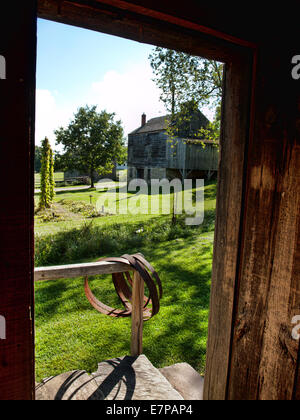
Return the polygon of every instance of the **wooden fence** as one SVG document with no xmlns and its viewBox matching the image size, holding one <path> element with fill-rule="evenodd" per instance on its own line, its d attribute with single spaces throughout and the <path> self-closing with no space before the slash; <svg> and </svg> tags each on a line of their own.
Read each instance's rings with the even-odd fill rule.
<svg viewBox="0 0 300 420">
<path fill-rule="evenodd" d="M 134 271 L 132 291 L 132 305 L 131 346 L 131 356 L 137 356 L 142 353 L 143 331 L 143 309 L 144 303 L 143 299 L 144 295 L 144 281 L 141 277 L 140 274 L 127 264 L 103 261 L 99 262 L 77 264 L 60 266 L 43 267 L 35 269 L 35 281 L 53 281 L 59 279 L 67 279 L 71 278 L 120 273 Z"/>
</svg>

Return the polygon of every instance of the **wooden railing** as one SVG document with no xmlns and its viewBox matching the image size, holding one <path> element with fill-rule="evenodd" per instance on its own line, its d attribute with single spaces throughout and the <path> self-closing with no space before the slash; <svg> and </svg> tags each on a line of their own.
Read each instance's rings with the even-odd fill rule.
<svg viewBox="0 0 300 420">
<path fill-rule="evenodd" d="M 144 282 L 138 272 L 126 264 L 120 263 L 102 261 L 104 262 L 98 262 L 58 266 L 35 268 L 35 281 L 48 281 L 60 279 L 65 279 L 90 276 L 101 275 L 116 273 L 121 273 L 130 271 L 134 271 L 132 291 L 132 306 L 131 341 L 131 356 L 137 356 L 142 354 L 143 330 L 143 307 L 144 303 L 143 299 L 144 295 Z"/>
</svg>

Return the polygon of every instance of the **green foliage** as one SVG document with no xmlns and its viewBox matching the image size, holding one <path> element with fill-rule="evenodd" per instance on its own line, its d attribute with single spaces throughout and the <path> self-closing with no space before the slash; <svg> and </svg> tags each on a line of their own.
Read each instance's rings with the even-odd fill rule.
<svg viewBox="0 0 300 420">
<path fill-rule="evenodd" d="M 77 214 L 79 214 L 86 218 L 91 218 L 100 217 L 101 215 L 94 205 L 86 203 L 87 202 L 81 201 L 76 201 L 63 199 L 57 202 L 67 208 L 70 212 Z"/>
<path fill-rule="evenodd" d="M 39 209 L 44 210 L 50 208 L 55 196 L 55 182 L 54 169 L 53 152 L 51 146 L 47 137 L 42 141 L 42 147 L 40 148 L 41 156 L 41 162 L 40 185 L 41 192 L 40 194 Z"/>
<path fill-rule="evenodd" d="M 178 137 L 185 139 L 193 139 L 191 138 L 202 140 L 206 139 L 202 132 L 203 129 L 207 129 L 209 125 L 209 120 L 201 121 L 203 118 L 198 108 L 197 102 L 193 100 L 180 104 L 179 111 L 174 114 L 173 118 L 169 117 L 167 123 L 166 133 L 168 134 L 170 140 L 174 140 Z M 199 122 L 201 122 L 201 128 L 198 127 Z"/>
<path fill-rule="evenodd" d="M 98 218 L 78 227 L 72 225 L 71 221 L 56 223 L 62 227 L 54 235 L 55 223 L 50 224 L 46 234 L 38 223 L 36 229 L 35 262 L 37 266 L 87 262 L 93 261 L 103 256 L 119 256 L 125 253 L 142 252 L 161 277 L 164 293 L 159 314 L 144 325 L 143 351 L 155 366 L 159 368 L 181 362 L 190 363 L 199 373 L 204 374 L 209 309 L 216 191 L 216 181 L 205 184 L 205 214 L 204 223 L 200 226 L 185 226 L 184 217 L 178 216 L 176 225 L 170 224 L 171 216 L 162 215 L 153 217 L 146 215 L 135 217 L 122 215 Z M 100 314 L 92 308 L 85 296 L 82 278 L 77 278 L 35 283 L 36 308 L 36 380 L 76 369 L 95 371 L 98 362 L 127 354 L 130 350 L 130 319 L 116 319 Z M 121 307 L 110 276 L 95 276 L 90 279 L 90 285 L 95 296 L 107 304 L 116 307 Z M 72 193 L 73 199 L 77 198 L 89 202 L 90 191 Z"/>
<path fill-rule="evenodd" d="M 52 148 L 50 146 L 49 163 L 49 188 L 50 202 L 54 202 L 53 201 L 55 197 L 55 186 L 54 167 L 54 161 Z"/>
<path fill-rule="evenodd" d="M 112 225 L 96 225 L 91 222 L 77 228 L 61 231 L 53 235 L 40 236 L 36 237 L 35 250 L 35 262 L 36 266 L 64 264 L 69 263 L 74 263 L 86 258 L 91 258 L 113 253 L 116 255 L 124 253 L 131 249 L 138 251 L 142 247 L 161 242 L 182 238 L 194 237 L 204 232 L 214 231 L 215 210 L 207 210 L 205 213 L 205 219 L 203 224 L 199 226 L 185 226 L 185 215 L 177 216 L 176 225 L 170 223 L 170 217 L 160 217 L 134 224 L 122 224 L 116 223 Z"/>
<path fill-rule="evenodd" d="M 35 158 L 34 167 L 35 173 L 40 173 L 41 169 L 41 162 L 42 154 L 41 147 L 37 146 L 35 146 Z"/>
<path fill-rule="evenodd" d="M 207 127 L 204 127 L 200 129 L 199 133 L 201 137 L 205 139 L 214 143 L 216 147 L 219 147 L 220 134 L 221 120 L 221 105 L 218 105 L 216 109 L 215 116 L 213 122 L 210 122 Z"/>
<path fill-rule="evenodd" d="M 64 180 L 64 173 L 62 172 L 55 172 L 54 175 L 54 179 L 55 183 L 62 183 Z M 36 173 L 34 179 L 35 177 L 35 188 L 40 188 L 40 185 L 41 177 L 40 173 Z"/>
<path fill-rule="evenodd" d="M 49 208 L 51 203 L 50 180 L 50 161 L 51 147 L 47 137 L 42 141 L 41 160 L 41 176 L 40 189 L 41 189 L 39 206 L 41 210 L 42 209 Z"/>
<path fill-rule="evenodd" d="M 198 107 L 202 107 L 212 102 L 216 107 L 220 102 L 222 95 L 223 64 L 184 53 L 159 47 L 156 47 L 149 57 L 151 66 L 154 73 L 154 80 L 161 91 L 160 98 L 172 116 L 179 111 L 182 104 L 192 101 L 196 102 Z"/>
<path fill-rule="evenodd" d="M 201 237 L 182 239 L 160 243 L 139 249 L 153 265 L 161 277 L 164 292 L 159 314 L 144 324 L 143 345 L 143 352 L 157 368 L 171 365 L 175 363 L 186 362 L 190 364 L 200 373 L 204 374 L 209 308 L 213 234 L 206 234 Z M 76 369 L 85 370 L 90 373 L 95 371 L 99 362 L 130 353 L 130 318 L 118 319 L 100 314 L 91 306 L 85 296 L 82 278 L 70 279 L 35 283 L 36 357 L 36 380 Z M 90 278 L 90 286 L 96 297 L 108 305 L 121 308 L 110 275 Z"/>
<path fill-rule="evenodd" d="M 70 123 L 67 128 L 60 128 L 55 132 L 57 143 L 63 145 L 64 149 L 63 154 L 57 157 L 56 166 L 66 170 L 78 169 L 89 173 L 91 180 L 91 187 L 94 187 L 94 176 L 95 172 L 102 174 L 110 172 L 113 168 L 115 162 L 124 157 L 123 130 L 121 125 L 121 121 L 114 121 L 115 114 L 104 111 L 98 113 L 95 106 L 89 107 L 88 106 L 79 108 L 73 119 Z"/>
<path fill-rule="evenodd" d="M 149 57 L 154 74 L 154 80 L 161 91 L 160 99 L 165 105 L 170 115 L 167 120 L 167 133 L 169 137 L 169 141 L 175 145 L 177 141 L 177 137 L 193 139 L 201 144 L 201 140 L 208 140 L 218 143 L 220 130 L 220 106 L 222 94 L 223 64 L 214 61 L 192 56 L 188 54 L 159 47 L 156 47 Z M 192 121 L 199 109 L 207 105 L 216 108 L 216 116 L 214 121 L 199 129 L 192 130 Z"/>
</svg>

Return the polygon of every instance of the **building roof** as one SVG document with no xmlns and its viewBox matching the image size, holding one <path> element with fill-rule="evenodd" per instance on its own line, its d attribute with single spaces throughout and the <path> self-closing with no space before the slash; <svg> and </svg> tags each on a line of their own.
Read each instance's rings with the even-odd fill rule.
<svg viewBox="0 0 300 420">
<path fill-rule="evenodd" d="M 168 118 L 167 114 L 164 116 L 158 117 L 150 119 L 145 125 L 138 128 L 129 134 L 132 134 L 152 132 L 164 131 L 167 127 L 167 123 L 166 122 Z"/>
<path fill-rule="evenodd" d="M 167 127 L 167 123 L 170 117 L 169 115 L 163 115 L 165 116 L 157 117 L 153 118 L 146 122 L 146 124 L 138 128 L 130 133 L 128 134 L 138 134 L 143 133 L 156 132 L 165 131 Z M 202 125 L 204 128 L 209 122 L 209 121 L 204 115 L 201 111 L 198 110 L 197 113 Z"/>
</svg>

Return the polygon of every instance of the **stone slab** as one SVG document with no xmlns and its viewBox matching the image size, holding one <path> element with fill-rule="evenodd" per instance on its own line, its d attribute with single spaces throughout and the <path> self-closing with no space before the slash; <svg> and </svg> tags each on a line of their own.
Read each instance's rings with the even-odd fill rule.
<svg viewBox="0 0 300 420">
<path fill-rule="evenodd" d="M 93 378 L 84 371 L 76 370 L 74 371 L 68 372 L 52 377 L 46 379 L 41 383 L 36 386 L 36 400 L 103 400 L 104 397 Z"/>
<path fill-rule="evenodd" d="M 154 367 L 144 354 L 138 357 L 125 356 L 99 363 L 97 371 L 90 375 L 84 371 L 76 370 L 46 379 L 40 384 L 36 385 L 36 399 L 39 400 L 183 400 L 182 395 L 174 389 L 170 383 L 160 371 Z"/>
<path fill-rule="evenodd" d="M 100 363 L 97 372 L 92 374 L 106 400 L 183 400 L 183 397 L 171 385 L 168 381 L 152 364 L 144 354 L 136 358 L 128 356 L 114 359 Z"/>
<path fill-rule="evenodd" d="M 203 400 L 203 395 L 204 377 L 202 376 L 194 369 L 187 363 L 179 363 L 168 367 L 161 368 L 159 370 L 166 378 L 175 389 L 183 396 L 184 400 Z"/>
</svg>

